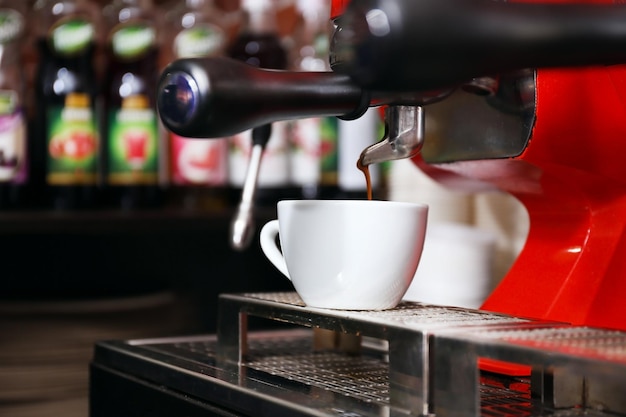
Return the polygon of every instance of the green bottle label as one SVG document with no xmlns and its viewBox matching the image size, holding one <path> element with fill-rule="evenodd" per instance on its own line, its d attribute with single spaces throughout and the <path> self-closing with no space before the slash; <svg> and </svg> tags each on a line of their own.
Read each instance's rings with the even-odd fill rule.
<svg viewBox="0 0 626 417">
<path fill-rule="evenodd" d="M 329 117 L 325 118 L 322 118 L 320 125 L 320 152 L 321 184 L 327 186 L 332 186 L 337 184 L 338 178 L 338 145 L 337 147 L 338 131 L 337 118 L 333 117 Z"/>
<path fill-rule="evenodd" d="M 114 185 L 152 185 L 158 183 L 158 167 L 159 163 L 158 140 L 158 131 L 156 115 L 154 110 L 146 105 L 147 98 L 139 100 L 135 99 L 131 102 L 123 103 L 122 107 L 115 109 L 110 113 L 109 121 L 108 154 L 108 183 Z"/>
<path fill-rule="evenodd" d="M 96 120 L 89 97 L 85 94 L 75 93 L 67 95 L 64 106 L 52 106 L 48 108 L 48 116 L 47 143 L 48 147 L 47 168 L 47 180 L 50 185 L 58 185 L 95 184 L 97 179 L 97 160 L 98 140 Z"/>
<path fill-rule="evenodd" d="M 0 115 L 8 115 L 14 113 L 17 107 L 18 101 L 18 95 L 16 91 L 10 90 L 0 90 Z"/>
<path fill-rule="evenodd" d="M 84 51 L 94 41 L 95 31 L 93 24 L 90 22 L 78 17 L 73 17 L 59 21 L 51 30 L 50 39 L 53 50 L 58 53 L 64 55 L 70 55 L 77 54 Z"/>
<path fill-rule="evenodd" d="M 177 35 L 174 41 L 174 51 L 176 56 L 180 58 L 197 57 L 210 56 L 218 53 L 224 47 L 226 40 L 225 32 L 216 26 L 206 24 L 183 30 Z"/>
<path fill-rule="evenodd" d="M 124 59 L 131 59 L 139 57 L 147 53 L 152 48 L 156 41 L 156 33 L 153 27 L 146 23 L 134 23 L 120 26 L 114 30 L 111 39 L 111 44 L 113 52 L 117 57 Z"/>
<path fill-rule="evenodd" d="M 5 44 L 16 40 L 22 33 L 24 26 L 24 20 L 21 14 L 14 10 L 8 9 L 0 9 L 0 44 Z"/>
</svg>

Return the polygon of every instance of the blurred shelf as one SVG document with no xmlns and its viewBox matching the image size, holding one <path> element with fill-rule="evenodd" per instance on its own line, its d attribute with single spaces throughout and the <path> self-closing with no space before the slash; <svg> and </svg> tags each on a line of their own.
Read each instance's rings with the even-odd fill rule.
<svg viewBox="0 0 626 417">
<path fill-rule="evenodd" d="M 230 247 L 230 224 L 235 209 L 214 211 L 163 209 L 136 211 L 101 210 L 68 212 L 38 211 L 0 212 L 0 251 L 3 255 L 0 265 L 0 300 L 80 299 L 140 294 L 170 288 L 193 293 L 210 317 L 206 319 L 207 324 L 213 322 L 217 294 L 228 291 L 232 292 L 247 291 L 254 289 L 282 288 L 291 285 L 262 254 L 258 242 L 258 231 L 265 222 L 275 217 L 275 209 L 259 208 L 256 213 L 255 235 L 249 247 L 239 252 Z"/>
<path fill-rule="evenodd" d="M 153 233 L 160 234 L 168 232 L 195 232 L 199 233 L 223 231 L 227 230 L 236 209 L 204 210 L 197 209 L 191 210 L 163 208 L 127 211 L 119 210 L 61 211 L 0 211 L 0 235 L 13 234 L 100 234 Z M 260 223 L 275 218 L 275 208 L 258 208 L 255 213 L 256 221 Z"/>
</svg>

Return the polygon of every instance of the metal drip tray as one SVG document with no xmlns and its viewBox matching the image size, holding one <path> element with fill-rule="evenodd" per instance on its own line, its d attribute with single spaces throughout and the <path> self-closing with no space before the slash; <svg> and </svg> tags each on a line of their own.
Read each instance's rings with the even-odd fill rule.
<svg viewBox="0 0 626 417">
<path fill-rule="evenodd" d="M 454 334 L 441 334 L 433 338 L 431 363 L 436 371 L 433 387 L 435 409 L 445 408 L 447 414 L 460 415 L 470 410 L 477 414 L 476 402 L 472 399 L 480 395 L 478 386 L 479 376 L 477 364 L 480 357 L 523 364 L 533 367 L 534 392 L 544 405 L 556 409 L 577 409 L 610 411 L 622 415 L 626 414 L 626 402 L 623 397 L 623 388 L 626 383 L 626 333 L 620 331 L 574 326 L 555 326 L 546 328 L 522 329 L 479 329 L 469 332 L 461 331 Z M 466 376 L 458 381 L 449 377 L 452 371 Z"/>
<path fill-rule="evenodd" d="M 248 363 L 248 350 L 246 342 L 246 318 L 251 315 L 308 327 L 325 329 L 344 334 L 351 334 L 383 340 L 388 346 L 390 404 L 394 407 L 425 415 L 431 413 L 430 394 L 430 336 L 437 333 L 443 333 L 459 329 L 502 328 L 546 326 L 547 323 L 499 314 L 461 308 L 431 305 L 413 302 L 403 302 L 394 309 L 377 311 L 352 311 L 323 309 L 307 307 L 295 293 L 252 293 L 237 295 L 223 295 L 220 299 L 220 319 L 218 323 L 218 334 L 219 344 L 218 357 L 227 362 L 236 363 Z"/>
<path fill-rule="evenodd" d="M 345 322 L 353 322 L 370 327 L 375 333 L 374 326 L 395 326 L 404 328 L 425 329 L 451 327 L 476 326 L 535 322 L 537 321 L 501 314 L 456 307 L 433 305 L 406 301 L 401 303 L 393 309 L 356 311 L 350 310 L 335 310 L 307 307 L 298 295 L 293 292 L 276 292 L 272 293 L 250 293 L 238 295 L 223 295 L 220 300 L 222 304 L 221 310 L 229 303 L 244 304 L 243 309 L 251 314 L 261 314 L 262 309 L 276 309 L 282 311 L 279 316 L 267 317 L 271 319 L 296 323 L 313 317 L 326 318 L 330 321 L 337 320 L 345 320 Z"/>
<path fill-rule="evenodd" d="M 94 375 L 107 370 L 128 375 L 199 401 L 215 405 L 237 416 L 300 416 L 385 417 L 431 415 L 454 416 L 599 416 L 621 414 L 620 393 L 626 379 L 625 364 L 626 337 L 624 333 L 549 323 L 474 310 L 407 302 L 390 311 L 339 311 L 306 307 L 295 293 L 223 295 L 220 300 L 220 316 L 217 335 L 147 340 L 101 342 L 96 347 L 93 365 Z M 315 344 L 318 328 L 361 339 L 358 351 L 328 348 L 321 349 Z M 486 358 L 528 365 L 533 374 L 523 377 L 493 374 L 480 369 L 479 361 Z M 257 332 L 247 331 L 249 315 L 291 324 L 287 330 Z"/>
</svg>

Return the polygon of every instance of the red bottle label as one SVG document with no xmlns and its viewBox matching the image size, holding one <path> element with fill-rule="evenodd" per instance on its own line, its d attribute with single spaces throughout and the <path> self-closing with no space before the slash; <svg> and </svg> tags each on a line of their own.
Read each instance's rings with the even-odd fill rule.
<svg viewBox="0 0 626 417">
<path fill-rule="evenodd" d="M 184 185 L 191 184 L 211 186 L 221 186 L 227 184 L 228 172 L 227 164 L 228 152 L 228 144 L 226 139 L 192 139 L 184 138 L 172 133 L 171 138 L 172 178 L 172 183 L 178 185 Z"/>
</svg>

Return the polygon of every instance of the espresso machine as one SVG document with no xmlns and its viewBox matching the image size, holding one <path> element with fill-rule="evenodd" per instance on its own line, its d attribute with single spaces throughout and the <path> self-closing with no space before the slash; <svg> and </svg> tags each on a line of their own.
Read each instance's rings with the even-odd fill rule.
<svg viewBox="0 0 626 417">
<path fill-rule="evenodd" d="M 110 341 L 97 344 L 91 369 L 91 414 L 95 417 L 116 415 L 321 416 L 517 416 L 626 415 L 626 311 L 626 166 L 621 160 L 626 151 L 626 5 L 609 2 L 564 3 L 506 2 L 487 0 L 335 0 L 331 15 L 335 27 L 330 53 L 331 73 L 304 73 L 263 70 L 218 57 L 177 60 L 164 71 L 159 88 L 159 112 L 166 127 L 186 137 L 221 137 L 281 120 L 318 116 L 356 119 L 374 105 L 385 110 L 386 134 L 382 141 L 363 150 L 360 161 L 363 165 L 409 157 L 428 175 L 451 188 L 476 191 L 496 189 L 511 193 L 525 205 L 531 221 L 526 245 L 506 276 L 479 310 L 403 301 L 396 309 L 381 311 L 336 311 L 306 307 L 295 293 L 253 293 L 221 295 L 216 334 L 153 340 Z M 251 331 L 247 323 L 253 317 L 286 325 L 279 330 Z M 319 341 L 321 332 L 335 334 L 331 343 Z"/>
</svg>

